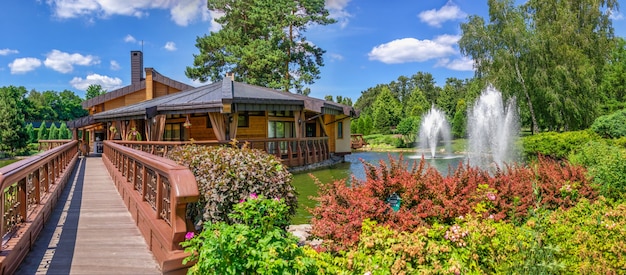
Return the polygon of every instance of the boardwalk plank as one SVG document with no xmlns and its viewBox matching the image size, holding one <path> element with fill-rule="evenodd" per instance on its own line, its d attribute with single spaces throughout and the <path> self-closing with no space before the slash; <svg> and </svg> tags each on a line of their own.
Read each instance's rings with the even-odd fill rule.
<svg viewBox="0 0 626 275">
<path fill-rule="evenodd" d="M 159 267 L 140 232 L 118 193 L 101 159 L 93 156 L 79 160 L 72 183 L 63 194 L 55 210 L 36 243 L 18 270 L 16 274 L 161 274 Z"/>
</svg>

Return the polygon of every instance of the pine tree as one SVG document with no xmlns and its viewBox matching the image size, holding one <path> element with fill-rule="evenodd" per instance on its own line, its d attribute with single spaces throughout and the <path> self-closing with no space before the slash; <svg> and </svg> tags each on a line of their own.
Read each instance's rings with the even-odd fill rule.
<svg viewBox="0 0 626 275">
<path fill-rule="evenodd" d="M 26 126 L 26 130 L 28 137 L 28 143 L 32 143 L 37 142 L 37 138 L 35 135 L 35 131 L 33 126 L 32 123 L 30 123 Z"/>
<path fill-rule="evenodd" d="M 43 120 L 39 128 L 38 129 L 38 140 L 47 140 L 49 135 L 48 133 L 48 129 L 46 127 L 46 122 L 44 121 Z"/>
<path fill-rule="evenodd" d="M 54 140 L 59 139 L 59 131 L 55 124 L 56 123 L 52 123 L 51 128 L 50 126 L 48 138 L 50 140 Z"/>
</svg>

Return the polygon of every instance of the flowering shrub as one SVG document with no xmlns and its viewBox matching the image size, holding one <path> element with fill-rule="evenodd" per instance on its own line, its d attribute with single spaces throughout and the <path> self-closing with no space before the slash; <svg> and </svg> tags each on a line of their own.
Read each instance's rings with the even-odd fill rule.
<svg viewBox="0 0 626 275">
<path fill-rule="evenodd" d="M 215 222 L 220 221 L 230 221 L 228 214 L 232 211 L 232 206 L 254 193 L 270 198 L 282 198 L 288 207 L 287 216 L 295 214 L 295 210 L 297 206 L 297 198 L 295 189 L 291 184 L 292 176 L 277 158 L 260 150 L 248 148 L 246 144 L 239 148 L 235 146 L 230 147 L 222 146 L 217 147 L 192 145 L 173 148 L 168 154 L 169 158 L 190 168 L 196 178 L 201 196 L 197 206 L 192 208 L 190 215 L 196 224 L 201 224 L 205 221 Z"/>
<path fill-rule="evenodd" d="M 284 230 L 287 221 L 288 207 L 283 199 L 266 199 L 261 195 L 251 194 L 248 198 L 233 206 L 233 211 L 229 216 L 232 223 L 222 222 L 206 222 L 203 231 L 199 234 L 187 233 L 185 242 L 180 243 L 190 255 L 182 262 L 196 261 L 195 265 L 188 270 L 188 274 L 314 274 L 314 261 L 306 256 L 301 248 L 297 246 L 297 238 Z"/>
<path fill-rule="evenodd" d="M 403 231 L 412 230 L 420 226 L 437 223 L 452 224 L 457 217 L 472 214 L 495 220 L 510 220 L 520 225 L 528 216 L 528 209 L 542 207 L 547 209 L 570 208 L 581 198 L 595 199 L 596 195 L 585 175 L 585 170 L 580 167 L 542 157 L 529 166 L 514 165 L 502 170 L 498 169 L 492 176 L 486 171 L 467 165 L 460 165 L 454 173 L 444 177 L 434 168 L 426 166 L 423 160 L 409 169 L 401 156 L 399 160 L 390 159 L 389 164 L 382 162 L 378 167 L 365 163 L 366 179 L 361 181 L 353 178 L 349 187 L 344 180 L 320 185 L 318 201 L 320 205 L 312 210 L 312 234 L 327 241 L 326 246 L 334 251 L 355 245 L 358 240 L 363 220 L 369 219 L 392 229 Z M 387 201 L 393 193 L 400 196 L 402 202 L 399 211 L 393 212 Z"/>
<path fill-rule="evenodd" d="M 575 206 L 567 210 L 558 209 L 550 211 L 541 208 L 532 211 L 526 222 L 518 226 L 506 221 L 497 221 L 477 215 L 470 215 L 457 218 L 452 225 L 444 225 L 437 223 L 427 227 L 421 226 L 412 231 L 395 230 L 366 219 L 362 225 L 362 233 L 354 246 L 336 253 L 305 250 L 306 255 L 314 259 L 319 274 L 622 274 L 626 265 L 626 247 L 622 238 L 626 232 L 626 203 L 614 205 L 601 198 L 594 203 L 583 199 Z"/>
</svg>

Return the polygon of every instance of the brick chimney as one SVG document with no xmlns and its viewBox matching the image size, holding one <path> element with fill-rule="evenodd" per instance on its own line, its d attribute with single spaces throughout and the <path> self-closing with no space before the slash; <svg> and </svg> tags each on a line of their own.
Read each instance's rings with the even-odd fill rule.
<svg viewBox="0 0 626 275">
<path fill-rule="evenodd" d="M 131 84 L 138 83 L 143 79 L 143 55 L 141 51 L 131 51 Z"/>
</svg>

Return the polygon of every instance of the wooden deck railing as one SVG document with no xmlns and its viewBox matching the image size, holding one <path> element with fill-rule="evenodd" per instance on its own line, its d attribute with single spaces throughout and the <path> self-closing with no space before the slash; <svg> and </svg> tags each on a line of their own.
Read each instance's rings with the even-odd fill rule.
<svg viewBox="0 0 626 275">
<path fill-rule="evenodd" d="M 44 151 L 49 150 L 56 147 L 60 146 L 67 143 L 71 142 L 72 140 L 67 139 L 65 140 L 40 140 L 38 141 L 39 147 L 39 151 Z"/>
<path fill-rule="evenodd" d="M 104 149 L 103 160 L 118 190 L 141 232 L 161 267 L 162 272 L 172 272 L 186 267 L 182 265 L 182 260 L 187 256 L 183 251 L 179 243 L 183 241 L 185 234 L 193 228 L 187 228 L 186 215 L 186 208 L 188 203 L 196 202 L 199 197 L 199 191 L 193 174 L 188 168 L 179 165 L 173 161 L 156 155 L 137 150 L 109 141 L 104 141 Z"/>
<path fill-rule="evenodd" d="M 330 152 L 328 142 L 328 137 L 317 137 L 315 138 L 283 138 L 239 140 L 239 144 L 249 143 L 250 148 L 260 149 L 274 155 L 281 160 L 286 165 L 290 167 L 296 167 L 321 162 L 330 158 Z M 230 145 L 230 142 L 208 141 L 162 142 L 134 141 L 113 141 L 114 143 L 159 156 L 166 156 L 169 151 L 174 147 L 188 144 L 194 144 L 208 146 Z"/>
<path fill-rule="evenodd" d="M 30 249 L 50 215 L 72 171 L 78 156 L 78 141 L 70 141 L 39 154 L 0 168 L 0 187 L 2 191 L 2 198 L 0 202 L 0 213 L 2 213 L 2 221 L 0 225 L 0 234 L 2 238 L 2 245 L 0 253 L 0 274 L 13 274 Z"/>
</svg>

